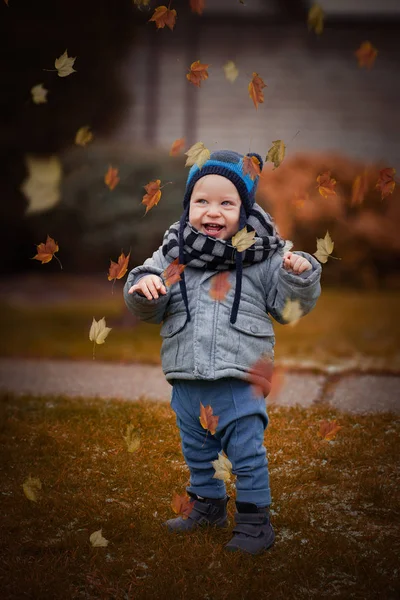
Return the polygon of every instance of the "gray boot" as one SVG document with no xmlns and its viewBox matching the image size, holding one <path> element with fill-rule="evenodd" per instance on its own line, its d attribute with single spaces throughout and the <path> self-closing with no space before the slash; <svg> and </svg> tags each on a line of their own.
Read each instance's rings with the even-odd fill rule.
<svg viewBox="0 0 400 600">
<path fill-rule="evenodd" d="M 187 492 L 192 499 L 193 507 L 187 519 L 180 517 L 170 519 L 162 524 L 167 527 L 169 531 L 177 531 L 175 532 L 189 531 L 200 526 L 211 525 L 224 528 L 228 526 L 227 512 L 226 507 L 230 497 L 227 495 L 222 499 L 202 498 L 191 492 Z"/>
<path fill-rule="evenodd" d="M 233 551 L 241 550 L 251 554 L 258 554 L 269 548 L 274 544 L 275 538 L 274 530 L 270 522 L 269 506 L 259 507 L 251 503 L 244 503 L 236 502 L 237 512 L 235 514 L 235 521 L 236 525 L 233 530 L 234 536 L 224 547 L 226 550 Z"/>
</svg>

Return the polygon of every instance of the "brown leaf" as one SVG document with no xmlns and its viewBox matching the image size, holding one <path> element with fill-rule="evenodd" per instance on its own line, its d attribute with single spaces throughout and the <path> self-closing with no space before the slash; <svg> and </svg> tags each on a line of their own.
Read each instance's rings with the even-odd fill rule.
<svg viewBox="0 0 400 600">
<path fill-rule="evenodd" d="M 143 196 L 142 203 L 146 205 L 146 210 L 145 214 L 155 205 L 157 205 L 161 197 L 161 191 L 160 186 L 161 180 L 157 179 L 157 180 L 149 182 L 145 187 L 147 193 Z"/>
<path fill-rule="evenodd" d="M 179 258 L 177 258 L 169 264 L 167 268 L 163 271 L 162 275 L 164 278 L 166 287 L 169 287 L 181 279 L 180 275 L 187 265 L 179 264 Z"/>
<path fill-rule="evenodd" d="M 179 138 L 174 141 L 171 147 L 169 154 L 171 156 L 177 156 L 183 149 L 185 145 L 185 138 Z"/>
<path fill-rule="evenodd" d="M 57 257 L 54 256 L 55 252 L 59 252 L 59 247 L 56 241 L 47 234 L 46 243 L 40 243 L 37 247 L 37 253 L 32 259 L 40 260 L 42 264 L 50 262 L 52 260 L 53 256 L 57 259 L 61 266 L 61 264 Z"/>
<path fill-rule="evenodd" d="M 126 257 L 122 251 L 118 259 L 118 263 L 116 263 L 110 259 L 111 263 L 109 268 L 108 279 L 109 281 L 113 280 L 120 279 L 124 276 L 127 270 L 130 256 L 130 252 Z"/>
<path fill-rule="evenodd" d="M 200 60 L 196 60 L 198 61 L 193 62 L 190 67 L 190 72 L 186 76 L 189 81 L 198 87 L 200 87 L 202 80 L 206 80 L 208 78 L 208 74 L 207 69 L 210 65 L 208 64 L 204 64 L 200 63 Z"/>
<path fill-rule="evenodd" d="M 364 67 L 371 68 L 375 61 L 377 54 L 377 49 L 368 41 L 363 42 L 355 53 L 358 60 L 358 66 L 361 67 L 366 66 Z"/>
<path fill-rule="evenodd" d="M 190 0 L 190 4 L 192 11 L 197 13 L 200 15 L 201 15 L 204 9 L 205 5 L 205 0 Z"/>
<path fill-rule="evenodd" d="M 265 397 L 270 394 L 272 385 L 272 378 L 274 366 L 272 357 L 268 354 L 261 354 L 257 361 L 247 369 L 247 378 L 252 385 L 253 392 L 256 396 L 261 394 Z"/>
<path fill-rule="evenodd" d="M 173 501 L 172 499 L 171 506 L 175 514 L 181 515 L 184 520 L 186 520 L 193 509 L 194 503 L 190 501 L 190 497 L 186 495 L 180 496 L 174 492 Z"/>
<path fill-rule="evenodd" d="M 216 275 L 212 277 L 211 281 L 211 285 L 210 289 L 209 294 L 211 298 L 217 301 L 221 301 L 225 299 L 228 291 L 232 287 L 229 281 L 229 271 L 221 271 Z"/>
<path fill-rule="evenodd" d="M 386 168 L 379 171 L 379 178 L 377 183 L 374 189 L 381 190 L 382 194 L 381 195 L 381 199 L 393 193 L 395 186 L 394 175 L 397 171 L 393 168 Z"/>
<path fill-rule="evenodd" d="M 253 181 L 256 177 L 261 175 L 260 163 L 259 159 L 255 156 L 243 156 L 243 173 L 244 175 L 248 174 Z"/>
<path fill-rule="evenodd" d="M 106 174 L 105 175 L 104 179 L 105 183 L 109 188 L 112 191 L 116 186 L 119 183 L 120 179 L 118 176 L 118 168 L 114 168 L 110 165 Z"/>
<path fill-rule="evenodd" d="M 251 81 L 248 86 L 248 91 L 251 98 L 257 110 L 258 108 L 258 104 L 264 102 L 264 95 L 262 91 L 263 87 L 267 87 L 262 78 L 258 76 L 257 72 L 253 72 L 253 77 Z"/>
<path fill-rule="evenodd" d="M 336 420 L 331 421 L 323 420 L 320 423 L 320 428 L 318 434 L 322 439 L 331 440 L 335 438 L 337 432 L 343 427 L 338 425 Z"/>
<path fill-rule="evenodd" d="M 157 29 L 163 28 L 167 25 L 172 31 L 174 27 L 176 20 L 176 16 L 177 14 L 175 9 L 171 10 L 165 6 L 160 6 L 155 9 L 154 15 L 148 20 L 156 22 Z"/>
<path fill-rule="evenodd" d="M 200 422 L 203 428 L 210 431 L 213 436 L 215 434 L 219 419 L 219 416 L 213 415 L 213 410 L 210 404 L 205 408 L 200 401 Z"/>
<path fill-rule="evenodd" d="M 335 187 L 336 185 L 336 180 L 330 177 L 330 171 L 328 171 L 323 173 L 317 177 L 318 186 L 317 187 L 320 194 L 326 199 L 329 195 L 336 195 Z"/>
<path fill-rule="evenodd" d="M 356 176 L 353 182 L 352 187 L 351 206 L 363 203 L 365 196 L 369 189 L 368 178 L 367 170 L 365 170 L 363 174 Z"/>
</svg>

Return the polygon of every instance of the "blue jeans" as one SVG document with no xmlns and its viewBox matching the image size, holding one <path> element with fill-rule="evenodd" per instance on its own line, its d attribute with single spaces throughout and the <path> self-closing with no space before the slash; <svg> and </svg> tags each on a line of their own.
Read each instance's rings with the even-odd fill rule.
<svg viewBox="0 0 400 600">
<path fill-rule="evenodd" d="M 176 414 L 176 422 L 180 430 L 182 452 L 190 471 L 190 485 L 185 489 L 206 498 L 225 498 L 226 490 L 224 481 L 214 478 L 215 470 L 211 461 L 218 460 L 218 454 L 223 450 L 232 464 L 232 472 L 236 477 L 236 501 L 241 502 L 253 503 L 260 507 L 271 504 L 267 453 L 264 443 L 264 433 L 269 421 L 264 397 L 254 393 L 250 383 L 236 378 L 228 377 L 215 380 L 174 380 L 170 405 Z M 213 415 L 220 416 L 214 436 L 201 426 L 200 420 L 200 401 L 205 407 L 211 404 Z"/>
</svg>

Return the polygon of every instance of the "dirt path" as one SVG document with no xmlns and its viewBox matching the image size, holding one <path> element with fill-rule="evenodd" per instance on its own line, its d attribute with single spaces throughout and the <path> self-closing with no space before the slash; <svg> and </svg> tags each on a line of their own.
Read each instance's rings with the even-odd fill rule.
<svg viewBox="0 0 400 600">
<path fill-rule="evenodd" d="M 155 401 L 170 402 L 172 388 L 159 366 L 136 364 L 128 365 L 97 361 L 75 361 L 65 360 L 0 358 L 0 391 L 9 391 L 17 394 L 50 395 L 61 394 L 72 397 L 81 397 L 117 398 L 129 401 L 135 401 L 142 397 Z M 305 407 L 318 403 L 327 402 L 333 407 L 346 412 L 361 414 L 390 411 L 400 415 L 400 377 L 395 375 L 355 373 L 323 373 L 316 375 L 304 370 L 286 371 L 282 387 L 275 398 L 267 398 L 267 405 L 275 404 L 288 407 L 298 404 Z"/>
</svg>

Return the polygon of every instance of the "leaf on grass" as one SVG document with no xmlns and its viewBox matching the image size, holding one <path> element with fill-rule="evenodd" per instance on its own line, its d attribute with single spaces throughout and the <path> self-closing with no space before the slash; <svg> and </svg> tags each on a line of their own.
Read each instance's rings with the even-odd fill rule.
<svg viewBox="0 0 400 600">
<path fill-rule="evenodd" d="M 213 410 L 211 405 L 204 407 L 200 400 L 200 415 L 199 419 L 201 424 L 204 429 L 209 430 L 212 435 L 215 434 L 219 419 L 219 416 L 213 415 Z"/>
<path fill-rule="evenodd" d="M 389 195 L 393 193 L 395 186 L 394 176 L 397 171 L 393 168 L 386 168 L 379 171 L 379 178 L 375 188 L 376 189 L 381 191 L 381 199 L 382 199 Z"/>
<path fill-rule="evenodd" d="M 186 74 L 188 81 L 192 83 L 198 87 L 200 87 L 202 80 L 207 80 L 208 76 L 207 68 L 211 65 L 207 64 L 201 64 L 199 59 L 191 64 L 190 68 L 189 73 Z"/>
<path fill-rule="evenodd" d="M 235 64 L 232 60 L 228 61 L 227 61 L 223 67 L 225 74 L 225 78 L 232 83 L 235 81 L 239 74 L 239 72 Z"/>
<path fill-rule="evenodd" d="M 89 339 L 94 342 L 98 344 L 103 344 L 108 335 L 112 328 L 106 327 L 106 322 L 104 317 L 97 322 L 93 316 L 93 319 L 89 334 Z"/>
<path fill-rule="evenodd" d="M 37 253 L 32 259 L 40 260 L 42 264 L 47 263 L 51 261 L 55 253 L 59 251 L 59 247 L 56 241 L 47 234 L 46 243 L 41 243 L 37 245 Z"/>
<path fill-rule="evenodd" d="M 244 228 L 237 232 L 232 238 L 232 245 L 236 248 L 237 252 L 242 252 L 250 247 L 254 244 L 254 239 L 256 232 L 254 231 L 247 231 L 247 228 L 245 224 Z"/>
<path fill-rule="evenodd" d="M 47 99 L 48 89 L 44 88 L 42 83 L 36 85 L 31 88 L 32 99 L 35 104 L 47 103 Z"/>
<path fill-rule="evenodd" d="M 269 150 L 265 160 L 265 162 L 269 161 L 273 163 L 275 168 L 273 170 L 279 166 L 282 162 L 284 158 L 285 154 L 286 146 L 282 140 L 277 140 L 272 142 L 273 146 Z"/>
<path fill-rule="evenodd" d="M 108 279 L 109 281 L 113 280 L 120 279 L 124 276 L 127 270 L 130 256 L 130 252 L 126 257 L 122 251 L 119 257 L 117 263 L 110 259 L 111 263 L 109 268 Z"/>
<path fill-rule="evenodd" d="M 180 496 L 176 493 L 174 493 L 172 503 L 171 501 L 171 506 L 175 514 L 181 515 L 183 520 L 186 520 L 193 509 L 194 502 L 190 502 L 190 497 L 187 495 Z"/>
<path fill-rule="evenodd" d="M 184 154 L 188 156 L 188 158 L 186 161 L 185 166 L 191 166 L 195 164 L 201 169 L 203 165 L 210 157 L 210 151 L 204 146 L 203 142 L 197 142 Z"/>
<path fill-rule="evenodd" d="M 324 25 L 324 13 L 320 5 L 315 2 L 310 8 L 308 14 L 308 30 L 314 29 L 315 33 L 319 35 L 322 33 Z"/>
<path fill-rule="evenodd" d="M 161 197 L 162 193 L 160 188 L 161 180 L 157 179 L 148 183 L 145 187 L 147 193 L 143 197 L 142 204 L 146 205 L 146 210 L 145 215 L 153 206 L 157 205 Z"/>
<path fill-rule="evenodd" d="M 129 423 L 127 426 L 125 435 L 123 437 L 127 447 L 127 451 L 131 453 L 135 452 L 139 447 L 141 442 L 140 433 L 138 430 L 136 430 L 133 424 Z"/>
<path fill-rule="evenodd" d="M 243 175 L 249 175 L 253 182 L 257 176 L 261 176 L 260 161 L 256 156 L 244 156 L 242 161 L 243 165 Z"/>
<path fill-rule="evenodd" d="M 163 28 L 167 25 L 172 31 L 174 27 L 176 20 L 177 13 L 175 9 L 170 9 L 163 5 L 156 8 L 154 13 L 148 22 L 154 21 L 158 29 Z"/>
<path fill-rule="evenodd" d="M 104 177 L 104 181 L 111 191 L 116 187 L 120 180 L 118 176 L 118 168 L 114 168 L 110 165 L 107 172 Z"/>
<path fill-rule="evenodd" d="M 262 91 L 263 87 L 267 87 L 262 78 L 258 76 L 257 72 L 253 72 L 251 81 L 248 86 L 248 91 L 251 98 L 257 110 L 258 108 L 258 104 L 264 102 L 264 95 Z"/>
<path fill-rule="evenodd" d="M 364 41 L 360 46 L 355 53 L 354 53 L 358 60 L 358 67 L 364 67 L 371 68 L 374 64 L 378 51 L 369 41 Z"/>
<path fill-rule="evenodd" d="M 77 132 L 75 138 L 75 144 L 85 147 L 89 142 L 91 142 L 93 138 L 93 136 L 92 132 L 90 132 L 90 127 L 88 126 L 82 126 Z"/>
<path fill-rule="evenodd" d="M 190 0 L 190 4 L 192 11 L 192 12 L 196 12 L 197 14 L 201 15 L 204 9 L 205 5 L 205 0 Z"/>
<path fill-rule="evenodd" d="M 91 534 L 89 539 L 93 547 L 106 547 L 108 544 L 108 540 L 105 539 L 102 535 L 102 529 L 99 530 Z"/>
<path fill-rule="evenodd" d="M 183 149 L 185 145 L 185 138 L 179 138 L 174 141 L 171 147 L 169 154 L 171 156 L 177 156 Z"/>
<path fill-rule="evenodd" d="M 318 433 L 321 438 L 329 441 L 335 438 L 337 433 L 342 427 L 338 425 L 336 420 L 331 421 L 323 420 L 320 423 L 320 428 Z"/>
<path fill-rule="evenodd" d="M 320 194 L 325 198 L 329 196 L 336 195 L 335 187 L 336 185 L 336 180 L 330 177 L 330 171 L 326 171 L 318 176 L 316 180 L 318 183 L 317 187 Z"/>
<path fill-rule="evenodd" d="M 181 279 L 180 275 L 187 266 L 179 263 L 179 256 L 175 259 L 169 264 L 167 268 L 163 271 L 162 275 L 165 280 L 165 287 L 169 287 Z"/>
<path fill-rule="evenodd" d="M 30 474 L 22 485 L 24 493 L 26 498 L 37 503 L 40 492 L 42 488 L 42 484 L 39 478 L 35 477 L 31 477 Z"/>
<path fill-rule="evenodd" d="M 218 453 L 218 460 L 211 461 L 215 471 L 213 478 L 219 479 L 225 482 L 231 481 L 232 469 L 232 464 L 230 460 L 225 456 L 221 453 Z"/>
<path fill-rule="evenodd" d="M 65 51 L 60 57 L 56 59 L 54 63 L 60 77 L 65 77 L 77 71 L 73 67 L 76 57 L 68 57 L 67 49 Z"/>
<path fill-rule="evenodd" d="M 210 289 L 209 294 L 211 298 L 217 301 L 221 301 L 225 299 L 228 292 L 232 287 L 229 281 L 229 271 L 222 271 L 215 275 L 211 279 L 211 285 Z"/>
</svg>

